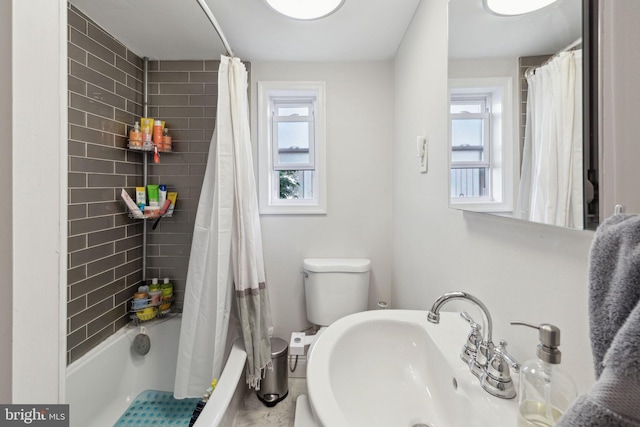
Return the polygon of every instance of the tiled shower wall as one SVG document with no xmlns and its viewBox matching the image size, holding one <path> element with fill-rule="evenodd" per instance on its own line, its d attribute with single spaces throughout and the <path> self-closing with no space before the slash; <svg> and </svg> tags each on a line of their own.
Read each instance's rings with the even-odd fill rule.
<svg viewBox="0 0 640 427">
<path fill-rule="evenodd" d="M 525 77 L 525 73 L 529 68 L 541 66 L 543 62 L 550 58 L 551 54 L 546 55 L 523 57 L 518 58 L 519 89 L 519 98 L 520 112 L 519 116 L 520 120 L 519 125 L 520 154 L 523 152 L 525 134 L 527 105 L 528 89 L 527 81 Z"/>
<path fill-rule="evenodd" d="M 68 309 L 67 362 L 71 363 L 128 322 L 127 305 L 142 277 L 142 222 L 128 218 L 119 193 L 123 187 L 133 196 L 135 186 L 142 185 L 142 154 L 126 150 L 128 128 L 142 115 L 143 61 L 71 5 L 69 11 L 69 136 Z M 148 184 L 167 184 L 168 190 L 179 192 L 174 217 L 160 220 L 156 229 L 152 230 L 153 221 L 148 221 L 147 260 L 147 279 L 168 277 L 174 285 L 177 309 L 181 308 L 184 291 L 194 221 L 214 124 L 217 89 L 217 61 L 149 61 L 149 116 L 164 120 L 173 138 L 173 153 L 161 154 L 160 164 L 155 164 L 149 157 Z"/>
<path fill-rule="evenodd" d="M 172 218 L 162 218 L 155 230 L 148 232 L 147 259 L 147 278 L 169 278 L 174 285 L 178 306 L 183 300 L 194 222 L 215 122 L 215 113 L 217 101 L 217 72 L 220 61 L 150 61 L 149 66 L 149 115 L 164 121 L 172 136 L 174 152 L 161 155 L 160 164 L 149 163 L 149 184 L 165 184 L 168 191 L 176 191 L 178 195 L 175 214 Z"/>
<path fill-rule="evenodd" d="M 142 114 L 142 60 L 71 5 L 68 11 L 68 106 L 69 125 L 68 158 L 68 244 L 67 363 L 74 361 L 128 322 L 127 303 L 141 278 L 142 224 L 127 217 L 120 201 L 119 191 L 123 188 L 130 188 L 142 180 L 141 154 L 126 151 L 126 132 L 130 123 Z"/>
</svg>

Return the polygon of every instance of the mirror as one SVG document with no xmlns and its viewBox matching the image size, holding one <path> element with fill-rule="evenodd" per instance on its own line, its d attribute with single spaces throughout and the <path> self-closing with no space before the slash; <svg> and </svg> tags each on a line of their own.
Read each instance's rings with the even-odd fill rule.
<svg viewBox="0 0 640 427">
<path fill-rule="evenodd" d="M 518 16 L 498 16 L 485 9 L 482 0 L 449 0 L 449 142 L 450 177 L 449 184 L 450 204 L 452 208 L 505 216 L 577 229 L 595 229 L 598 224 L 597 149 L 596 49 L 596 23 L 597 0 L 559 0 L 540 10 Z"/>
</svg>

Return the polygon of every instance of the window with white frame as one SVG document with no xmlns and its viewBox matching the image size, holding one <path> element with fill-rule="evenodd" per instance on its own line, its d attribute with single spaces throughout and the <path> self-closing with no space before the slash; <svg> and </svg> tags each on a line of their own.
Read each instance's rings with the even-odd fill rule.
<svg viewBox="0 0 640 427">
<path fill-rule="evenodd" d="M 258 129 L 259 191 L 260 213 L 267 214 L 326 213 L 325 174 L 325 129 L 324 82 L 258 82 Z"/>
<path fill-rule="evenodd" d="M 483 94 L 452 94 L 450 103 L 451 167 L 451 189 L 451 198 L 474 198 L 478 200 L 488 199 L 490 195 L 490 175 L 491 101 L 491 94 L 485 93 Z"/>
<path fill-rule="evenodd" d="M 515 165 L 517 161 L 517 137 L 514 123 L 512 79 L 508 77 L 489 78 L 450 79 L 449 121 L 450 157 L 450 176 L 449 189 L 451 206 L 461 209 L 500 213 L 512 211 L 515 191 L 514 181 Z"/>
</svg>

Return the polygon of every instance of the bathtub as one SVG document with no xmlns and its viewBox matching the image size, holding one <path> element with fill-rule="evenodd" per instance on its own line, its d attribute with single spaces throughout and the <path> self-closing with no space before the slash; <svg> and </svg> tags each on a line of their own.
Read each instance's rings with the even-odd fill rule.
<svg viewBox="0 0 640 427">
<path fill-rule="evenodd" d="M 181 316 L 176 316 L 151 322 L 142 326 L 123 328 L 83 356 L 77 361 L 68 366 L 66 381 L 66 401 L 70 406 L 70 427 L 101 427 L 112 426 L 124 412 L 139 393 L 145 390 L 171 391 L 173 387 L 178 349 Z M 228 358 L 215 390 L 197 421 L 196 427 L 214 427 L 231 425 L 246 389 L 243 375 L 246 361 L 246 355 L 241 338 L 230 345 Z M 151 349 L 147 355 L 141 356 L 132 351 L 132 340 L 144 329 L 151 341 Z"/>
</svg>

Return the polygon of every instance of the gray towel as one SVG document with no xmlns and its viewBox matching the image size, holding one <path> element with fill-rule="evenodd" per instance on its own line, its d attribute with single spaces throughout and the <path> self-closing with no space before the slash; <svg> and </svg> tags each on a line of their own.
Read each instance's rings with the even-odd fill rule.
<svg viewBox="0 0 640 427">
<path fill-rule="evenodd" d="M 620 214 L 609 218 L 598 228 L 591 248 L 589 274 L 589 290 L 590 332 L 596 378 L 602 373 L 605 357 L 617 335 L 625 325 L 625 330 L 640 328 L 640 324 L 628 322 L 630 314 L 637 308 L 640 297 L 640 216 Z M 613 358 L 612 362 L 626 364 L 632 361 L 627 355 L 631 351 L 640 356 L 635 342 L 630 349 L 618 338 L 619 351 L 611 350 L 608 357 Z M 640 372 L 637 365 L 631 371 L 635 373 Z M 626 355 L 618 354 L 620 350 Z"/>
<path fill-rule="evenodd" d="M 597 381 L 589 393 L 577 399 L 558 422 L 558 426 L 582 427 L 587 426 L 640 426 L 640 215 L 616 215 L 603 222 L 596 232 L 590 254 L 589 279 L 589 297 L 590 331 L 595 373 Z"/>
<path fill-rule="evenodd" d="M 555 427 L 635 427 L 640 426 L 640 423 L 619 415 L 591 399 L 589 395 L 583 395 L 578 398 L 559 420 Z"/>
</svg>

